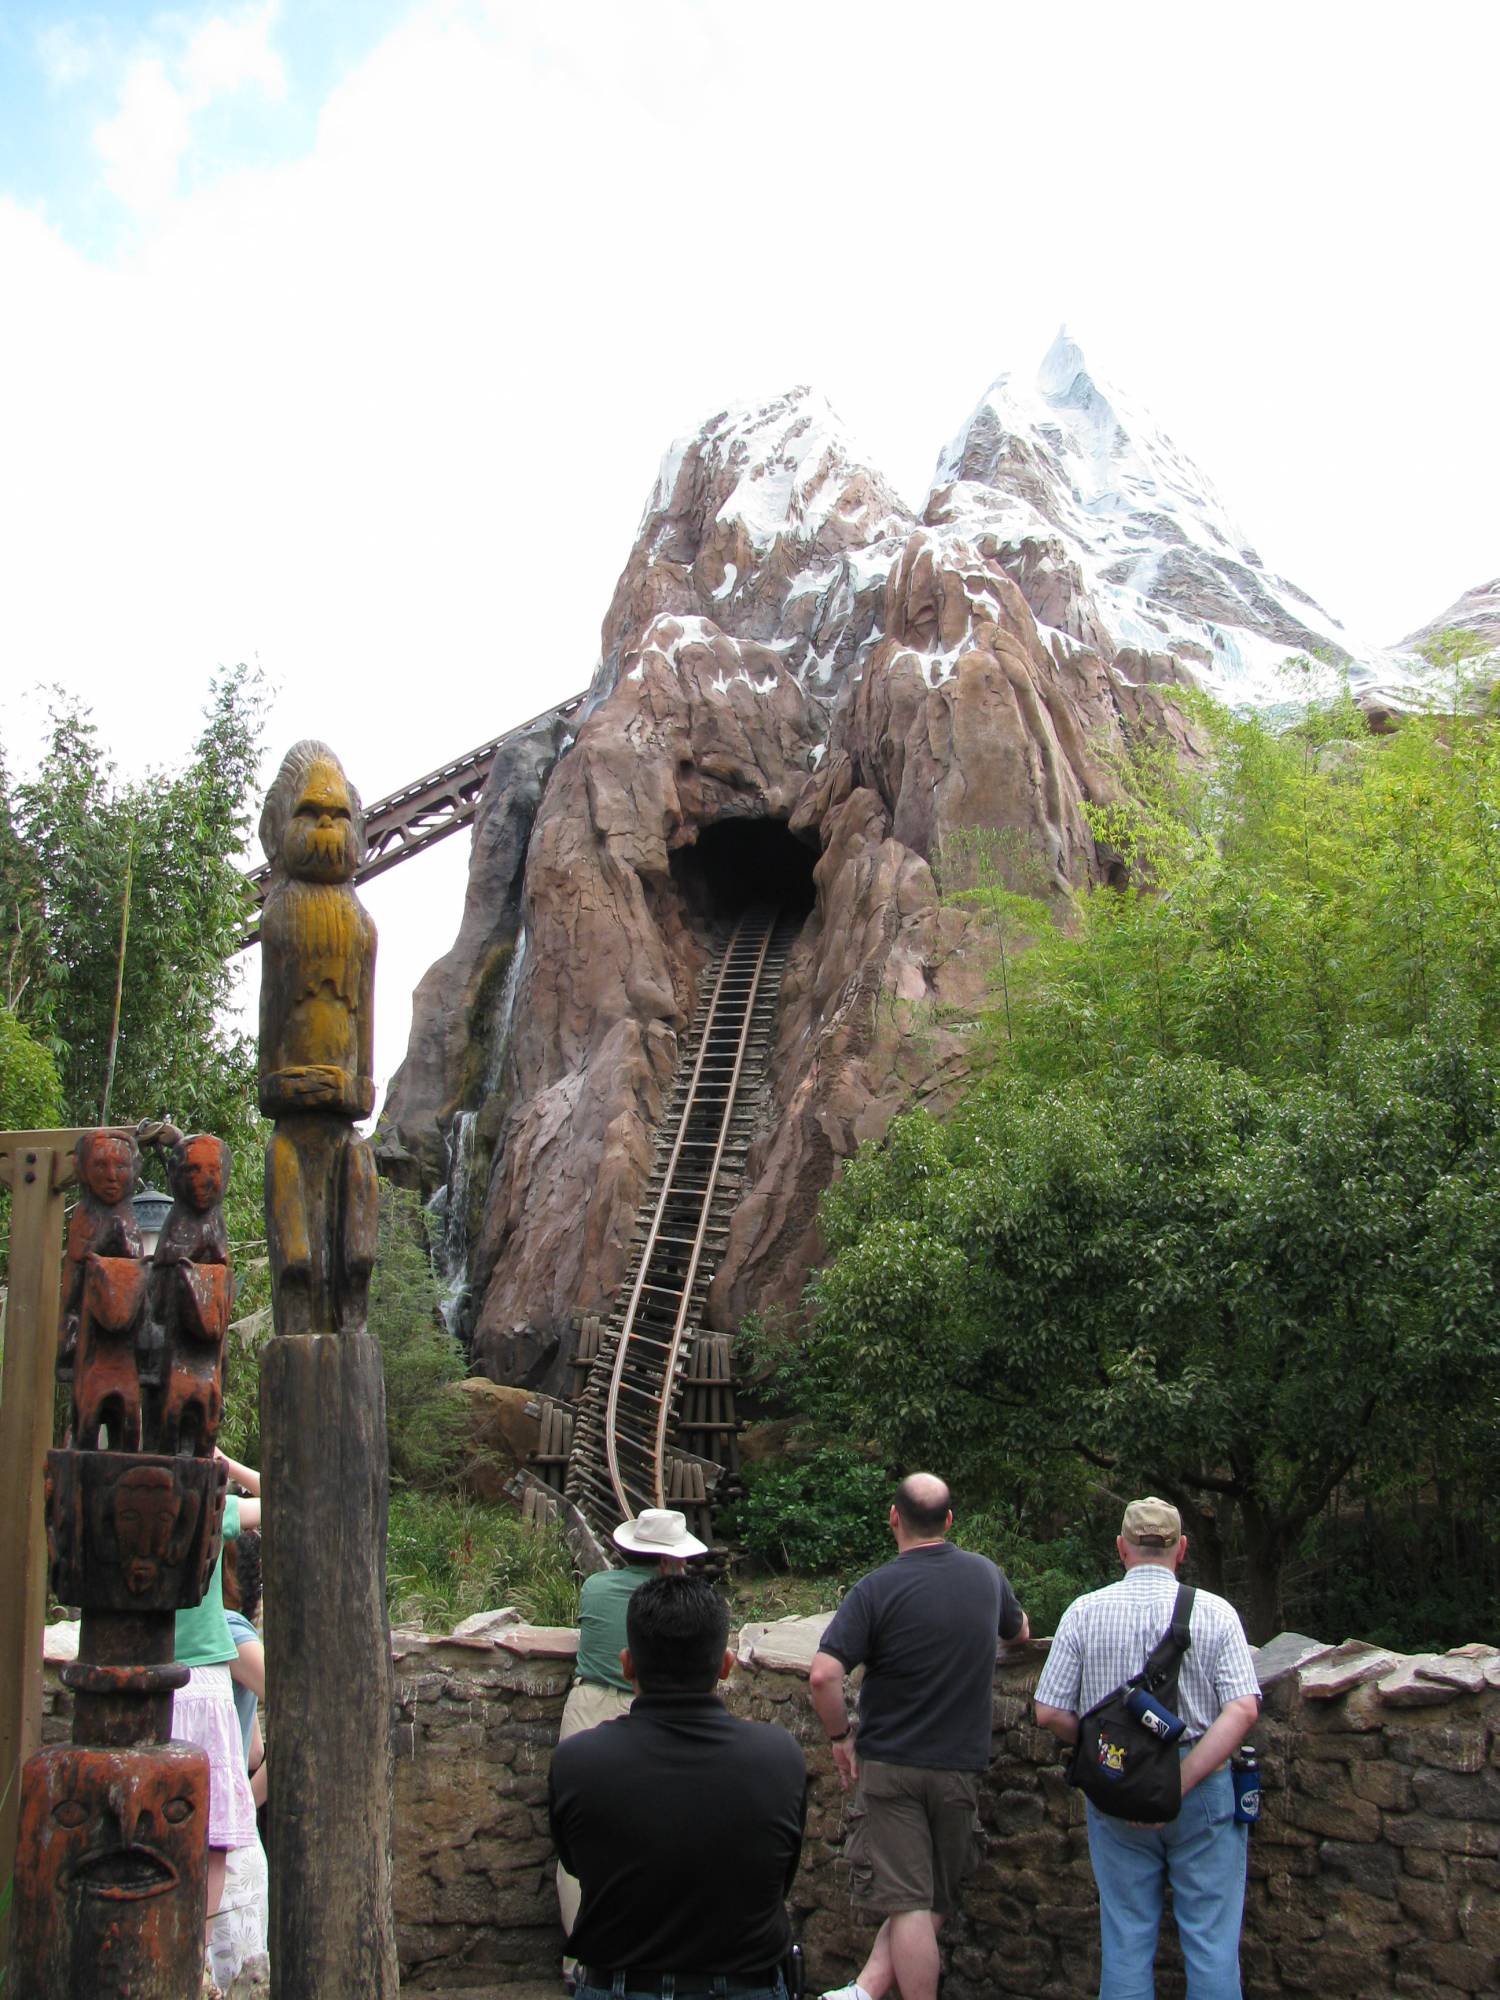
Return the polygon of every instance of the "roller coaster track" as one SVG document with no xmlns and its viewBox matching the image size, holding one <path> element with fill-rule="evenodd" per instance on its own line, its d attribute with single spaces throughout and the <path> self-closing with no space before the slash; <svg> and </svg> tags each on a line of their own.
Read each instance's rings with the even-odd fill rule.
<svg viewBox="0 0 1500 2000">
<path fill-rule="evenodd" d="M 699 1004 L 679 1061 L 671 1099 L 658 1128 L 655 1166 L 637 1224 L 631 1264 L 580 1399 L 565 1490 L 595 1528 L 604 1531 L 645 1507 L 703 1495 L 701 1484 L 687 1494 L 670 1439 L 714 1270 L 723 1253 L 754 1120 L 754 1097 L 768 1065 L 781 978 L 798 923 L 770 908 L 746 912 L 706 972 Z M 696 1462 L 712 1479 L 718 1469 Z"/>
</svg>

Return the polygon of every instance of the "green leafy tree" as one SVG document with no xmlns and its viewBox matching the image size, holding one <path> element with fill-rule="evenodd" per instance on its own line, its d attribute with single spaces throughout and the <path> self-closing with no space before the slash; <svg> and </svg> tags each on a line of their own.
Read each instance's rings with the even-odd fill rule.
<svg viewBox="0 0 1500 2000">
<path fill-rule="evenodd" d="M 1257 1638 L 1280 1628 L 1286 1562 L 1339 1483 L 1360 1474 L 1378 1487 L 1391 1466 L 1418 1459 L 1500 1390 L 1500 1340 L 1493 1303 L 1500 1266 L 1500 1089 L 1493 1064 L 1461 1033 L 1389 1043 L 1355 1039 L 1338 1051 L 1327 1079 L 1278 1090 L 1194 1058 L 1150 1059 L 1133 1072 L 1026 1096 L 1005 1083 L 978 1091 L 946 1129 L 918 1113 L 899 1122 L 886 1149 L 861 1156 L 824 1204 L 833 1263 L 814 1283 L 818 1314 L 802 1387 L 903 1463 L 932 1461 L 979 1481 L 988 1462 L 1074 1456 L 1116 1486 L 1161 1491 L 1182 1505 L 1212 1581 L 1221 1579 L 1225 1525 L 1233 1519 L 1249 1561 L 1248 1617 Z"/>
<path fill-rule="evenodd" d="M 8 1006 L 0 1005 L 0 1130 L 43 1130 L 56 1126 L 61 1119 L 61 1085 L 49 1050 L 36 1040 Z"/>
<path fill-rule="evenodd" d="M 119 782 L 85 708 L 59 694 L 45 748 L 35 771 L 18 780 L 0 757 L 0 1030 L 5 1088 L 23 1090 L 30 1110 L 16 1100 L 2 1113 L 7 1122 L 79 1125 L 168 1113 L 187 1129 L 211 1129 L 230 1141 L 236 1160 L 226 1208 L 238 1255 L 253 1252 L 262 1233 L 253 1042 L 227 1022 L 237 953 L 250 901 L 241 871 L 260 749 L 263 696 L 259 676 L 240 667 L 210 682 L 202 731 L 182 769 Z M 254 1270 L 243 1273 L 242 1298 L 255 1299 Z"/>
<path fill-rule="evenodd" d="M 120 783 L 85 709 L 63 698 L 53 710 L 51 736 L 36 772 L 18 783 L 0 766 L 0 935 L 4 940 L 2 1000 L 57 1062 L 68 1122 L 131 1120 L 167 1111 L 182 1124 L 245 1140 L 255 1129 L 253 1044 L 224 1022 L 250 901 L 241 870 L 260 750 L 263 697 L 259 676 L 239 667 L 211 682 L 202 732 L 183 769 Z"/>
<path fill-rule="evenodd" d="M 998 1058 L 1020 1075 L 1054 1081 L 1130 1067 L 1149 1058 L 1195 1054 L 1272 1081 L 1325 1073 L 1348 1030 L 1405 1035 L 1460 1003 L 1488 1042 L 1500 1029 L 1500 723 L 1477 691 L 1450 695 L 1444 709 L 1408 716 L 1392 737 L 1374 738 L 1342 683 L 1332 690 L 1306 665 L 1294 676 L 1303 696 L 1279 730 L 1265 716 L 1234 715 L 1203 701 L 1198 718 L 1213 747 L 1205 766 L 1183 766 L 1160 747 L 1140 744 L 1118 762 L 1119 801 L 1090 809 L 1092 830 L 1125 858 L 1133 887 L 1079 896 L 1062 927 L 1042 935 L 1012 977 L 1014 1035 L 996 1043 Z"/>
</svg>

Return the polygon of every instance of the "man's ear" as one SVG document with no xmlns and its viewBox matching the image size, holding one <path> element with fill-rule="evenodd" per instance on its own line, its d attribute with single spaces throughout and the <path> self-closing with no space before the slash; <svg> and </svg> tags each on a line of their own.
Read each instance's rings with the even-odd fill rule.
<svg viewBox="0 0 1500 2000">
<path fill-rule="evenodd" d="M 723 1654 L 718 1673 L 718 1679 L 722 1681 L 727 1680 L 731 1675 L 735 1665 L 735 1653 L 727 1647 Z"/>
<path fill-rule="evenodd" d="M 633 1687 L 638 1685 L 632 1654 L 628 1646 L 620 1651 L 619 1657 L 622 1672 L 625 1678 Z"/>
</svg>

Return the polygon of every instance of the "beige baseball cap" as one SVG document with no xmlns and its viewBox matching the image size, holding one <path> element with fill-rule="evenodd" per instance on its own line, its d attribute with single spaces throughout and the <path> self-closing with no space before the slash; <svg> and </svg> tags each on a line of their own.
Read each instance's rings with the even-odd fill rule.
<svg viewBox="0 0 1500 2000">
<path fill-rule="evenodd" d="M 1174 1548 L 1182 1536 L 1181 1517 L 1176 1507 L 1156 1496 L 1132 1501 L 1125 1510 L 1121 1530 L 1122 1538 L 1133 1546 L 1168 1549 Z"/>
</svg>

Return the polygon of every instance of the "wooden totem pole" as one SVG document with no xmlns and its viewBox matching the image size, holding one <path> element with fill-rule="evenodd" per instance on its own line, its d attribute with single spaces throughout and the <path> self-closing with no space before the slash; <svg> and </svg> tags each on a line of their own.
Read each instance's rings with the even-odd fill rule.
<svg viewBox="0 0 1500 2000">
<path fill-rule="evenodd" d="M 83 1607 L 79 1657 L 61 1676 L 75 1696 L 72 1742 L 33 1754 L 23 1770 L 16 1855 L 10 1991 L 20 2000 L 189 2000 L 202 1985 L 209 1784 L 208 1759 L 196 1746 L 170 1741 L 173 1693 L 189 1676 L 174 1660 L 175 1611 L 200 1601 L 217 1557 L 227 1476 L 213 1454 L 222 1399 L 223 1348 L 234 1291 L 219 1208 L 229 1152 L 216 1138 L 179 1139 L 171 1154 L 176 1203 L 149 1265 L 128 1203 L 141 1156 L 130 1134 L 101 1130 L 80 1135 L 74 1157 L 82 1193 L 67 1235 L 58 1372 L 72 1384 L 69 1443 L 47 1454 L 45 1484 L 50 1585 L 58 1600 Z M 216 1172 L 193 1191 L 199 1229 L 187 1225 L 181 1163 L 194 1154 L 212 1158 Z M 191 1380 L 191 1420 L 184 1421 L 178 1384 Z M 174 1230 L 179 1254 L 162 1254 Z"/>
<path fill-rule="evenodd" d="M 275 1331 L 262 1359 L 261 1414 L 267 1672 L 275 1706 L 270 1758 L 271 1964 L 275 2000 L 394 2000 L 397 1988 L 390 1868 L 390 1655 L 384 1596 L 388 1477 L 381 1354 L 366 1325 L 366 1294 L 376 1246 L 378 1191 L 372 1150 L 354 1127 L 373 1110 L 372 1044 L 375 929 L 351 887 L 365 844 L 360 802 L 331 749 L 308 740 L 290 750 L 268 794 L 259 829 L 271 873 L 262 918 L 260 1105 L 275 1124 L 266 1159 L 266 1203 Z"/>
</svg>

